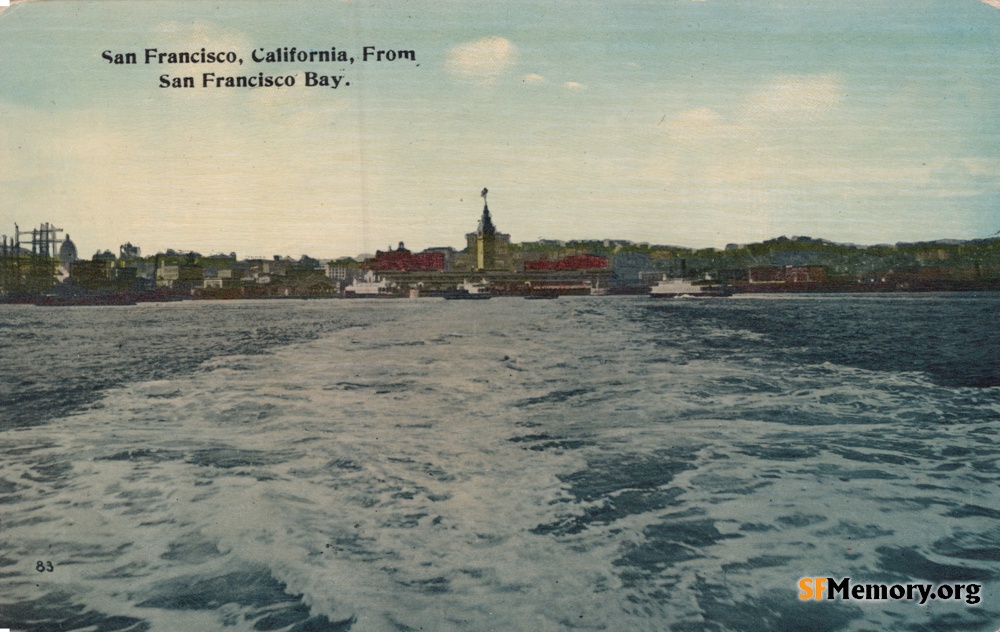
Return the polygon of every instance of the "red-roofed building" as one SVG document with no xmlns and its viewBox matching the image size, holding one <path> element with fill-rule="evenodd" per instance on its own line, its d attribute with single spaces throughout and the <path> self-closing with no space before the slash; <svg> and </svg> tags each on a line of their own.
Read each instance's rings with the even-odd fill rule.
<svg viewBox="0 0 1000 632">
<path fill-rule="evenodd" d="M 530 271 L 580 270 L 603 269 L 608 268 L 608 259 L 603 257 L 586 254 L 573 255 L 554 260 L 542 259 L 524 262 L 524 271 Z"/>
<path fill-rule="evenodd" d="M 425 252 L 414 254 L 405 247 L 401 241 L 397 250 L 377 251 L 374 259 L 369 259 L 364 262 L 364 268 L 376 271 L 437 271 L 444 270 L 445 264 L 445 255 L 441 252 Z"/>
</svg>

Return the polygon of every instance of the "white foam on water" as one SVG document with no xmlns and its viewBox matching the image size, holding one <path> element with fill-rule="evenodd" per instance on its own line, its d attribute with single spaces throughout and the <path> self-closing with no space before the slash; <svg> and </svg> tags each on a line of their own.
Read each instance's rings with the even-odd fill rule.
<svg viewBox="0 0 1000 632">
<path fill-rule="evenodd" d="M 229 601 L 204 609 L 166 607 L 163 597 L 212 578 L 267 572 L 332 622 L 354 617 L 354 630 L 468 630 L 665 629 L 679 624 L 727 627 L 707 603 L 705 586 L 718 587 L 718 601 L 736 609 L 776 594 L 793 600 L 798 578 L 813 575 L 896 581 L 879 567 L 880 551 L 913 548 L 940 565 L 960 562 L 930 552 L 933 543 L 949 535 L 996 531 L 995 517 L 947 515 L 965 505 L 997 507 L 996 466 L 938 471 L 942 447 L 974 449 L 981 443 L 983 423 L 956 424 L 947 417 L 957 390 L 934 387 L 915 374 L 879 374 L 833 365 L 791 367 L 690 357 L 691 340 L 679 326 L 671 345 L 626 317 L 630 302 L 586 303 L 595 314 L 580 313 L 581 302 L 497 300 L 481 302 L 395 302 L 368 326 L 339 331 L 265 355 L 210 359 L 194 374 L 164 380 L 132 382 L 108 392 L 98 408 L 2 437 L 18 450 L 0 464 L 0 479 L 17 483 L 22 498 L 2 526 L 7 557 L 18 560 L 7 598 L 17 602 L 60 590 L 99 612 L 148 620 L 154 629 L 252 629 L 257 605 Z M 928 613 L 912 603 L 855 604 L 855 623 L 881 629 L 927 620 Z M 677 464 L 646 483 L 631 463 Z M 58 571 L 32 575 L 35 560 L 52 559 Z M 997 411 L 996 394 L 985 394 L 974 407 Z M 685 530 L 693 522 L 710 533 L 702 543 Z M 933 612 L 968 610 L 966 605 L 938 603 Z M 364 309 L 334 302 L 314 312 Z M 547 532 L 540 525 L 579 525 Z M 982 607 L 998 585 L 989 581 Z M 618 469 L 634 477 L 616 481 Z"/>
</svg>

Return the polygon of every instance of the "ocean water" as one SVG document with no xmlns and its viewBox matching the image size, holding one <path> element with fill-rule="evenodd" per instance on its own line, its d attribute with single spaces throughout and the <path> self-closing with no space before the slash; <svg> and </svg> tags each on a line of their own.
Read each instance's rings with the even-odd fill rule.
<svg viewBox="0 0 1000 632">
<path fill-rule="evenodd" d="M 997 328 L 998 295 L 814 296 L 655 301 L 639 297 L 468 300 L 183 302 L 100 308 L 0 307 L 0 626 L 18 630 L 681 630 L 685 631 L 996 630 L 1000 625 L 1000 341 Z M 981 583 L 981 601 L 799 601 L 798 579 L 810 576 L 851 577 L 854 582 Z"/>
</svg>

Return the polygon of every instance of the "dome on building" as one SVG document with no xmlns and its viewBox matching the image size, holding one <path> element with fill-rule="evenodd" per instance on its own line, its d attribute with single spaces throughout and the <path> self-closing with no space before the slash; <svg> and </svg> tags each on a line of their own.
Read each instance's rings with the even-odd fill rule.
<svg viewBox="0 0 1000 632">
<path fill-rule="evenodd" d="M 78 258 L 78 254 L 76 246 L 71 240 L 68 234 L 60 247 L 58 256 L 63 266 L 68 268 L 71 263 L 75 262 Z"/>
</svg>

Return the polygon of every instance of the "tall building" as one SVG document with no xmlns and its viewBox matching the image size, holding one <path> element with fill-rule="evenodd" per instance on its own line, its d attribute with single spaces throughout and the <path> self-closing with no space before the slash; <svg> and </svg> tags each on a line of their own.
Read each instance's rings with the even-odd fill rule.
<svg viewBox="0 0 1000 632">
<path fill-rule="evenodd" d="M 476 232 L 466 234 L 467 246 L 465 253 L 457 259 L 454 269 L 459 270 L 482 271 L 511 271 L 515 269 L 516 265 L 510 253 L 510 235 L 498 232 L 493 222 L 486 199 L 487 189 L 483 189 L 484 207 Z"/>
</svg>

